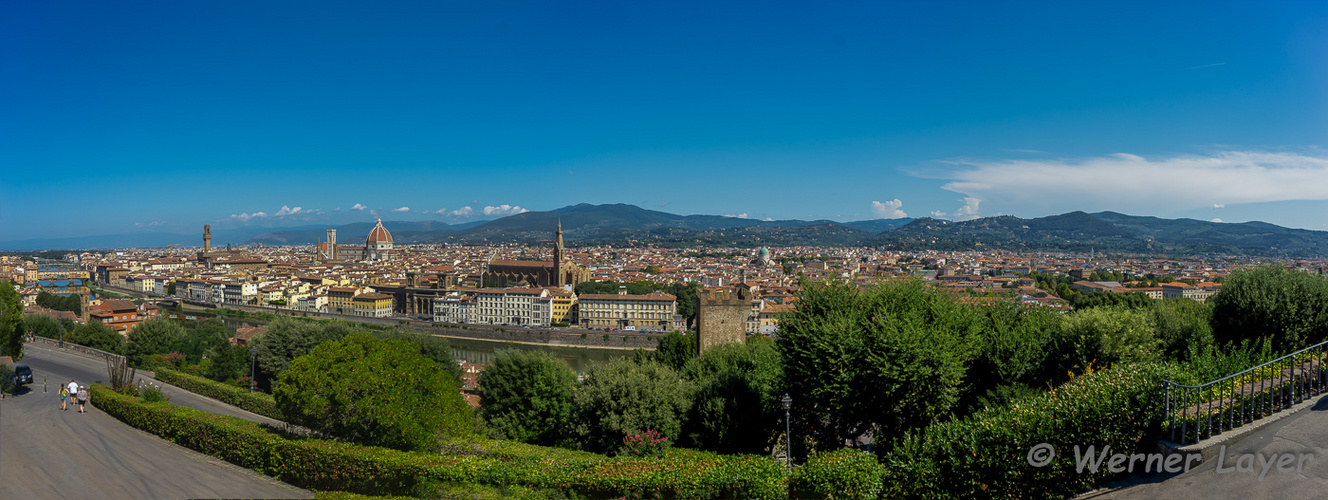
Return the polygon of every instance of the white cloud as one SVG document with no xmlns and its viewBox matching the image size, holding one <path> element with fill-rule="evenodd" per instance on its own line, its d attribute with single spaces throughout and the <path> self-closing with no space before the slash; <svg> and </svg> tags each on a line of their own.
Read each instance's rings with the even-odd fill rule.
<svg viewBox="0 0 1328 500">
<path fill-rule="evenodd" d="M 472 208 L 468 206 L 466 206 L 459 209 L 453 211 L 448 214 L 454 217 L 464 217 L 472 215 L 474 212 Z"/>
<path fill-rule="evenodd" d="M 432 212 L 425 211 L 427 212 L 424 213 L 430 213 L 442 215 L 446 215 L 447 213 L 447 209 L 445 208 L 441 208 L 437 210 Z"/>
<path fill-rule="evenodd" d="M 1222 219 L 1218 218 L 1212 218 L 1214 219 L 1210 219 L 1210 222 L 1218 223 L 1222 223 L 1223 221 Z"/>
<path fill-rule="evenodd" d="M 486 216 L 505 216 L 518 214 L 530 211 L 518 206 L 513 206 L 504 204 L 499 206 L 485 206 L 482 213 Z"/>
<path fill-rule="evenodd" d="M 898 198 L 885 202 L 871 201 L 871 209 L 874 217 L 878 219 L 894 219 L 907 217 L 907 214 L 901 210 L 902 203 Z"/>
<path fill-rule="evenodd" d="M 163 221 L 154 221 L 149 223 L 138 222 L 134 223 L 134 227 L 153 227 L 162 225 L 167 223 Z"/>
<path fill-rule="evenodd" d="M 748 213 L 741 213 L 737 214 L 725 214 L 724 217 L 736 218 L 743 219 L 747 219 L 748 217 Z"/>
<path fill-rule="evenodd" d="M 1132 213 L 1164 213 L 1230 204 L 1328 199 L 1328 156 L 1254 151 L 1228 151 L 1205 156 L 1189 155 L 1149 159 L 1127 154 L 1071 160 L 1044 160 L 972 161 L 958 163 L 962 168 L 940 175 L 950 181 L 942 188 L 967 195 L 965 207 L 955 214 L 957 219 L 969 206 L 976 215 L 977 200 L 997 206 L 1008 213 L 1018 208 L 1040 211 L 1088 211 L 1128 209 Z M 1214 199 L 1224 200 L 1222 204 L 1213 203 Z"/>
<path fill-rule="evenodd" d="M 391 212 L 400 213 L 408 212 L 410 211 L 409 207 L 405 206 L 394 209 L 392 209 Z"/>
<path fill-rule="evenodd" d="M 359 203 L 357 203 L 351 207 L 351 211 L 352 210 L 362 211 L 369 208 Z"/>
<path fill-rule="evenodd" d="M 964 221 L 979 218 L 979 206 L 982 200 L 972 197 L 965 197 L 963 200 L 965 204 L 957 209 L 952 215 L 942 211 L 932 211 L 930 215 L 934 218 L 958 221 Z"/>
<path fill-rule="evenodd" d="M 1225 208 L 1225 204 L 1214 204 L 1209 208 L 1214 209 L 1221 209 Z"/>
<path fill-rule="evenodd" d="M 771 222 L 775 220 L 774 219 L 770 217 L 766 217 L 766 218 L 762 219 L 767 222 Z"/>
<path fill-rule="evenodd" d="M 263 218 L 269 217 L 267 213 L 259 211 L 252 214 L 247 213 L 235 214 L 231 214 L 229 218 L 238 220 L 242 222 L 247 222 L 252 219 Z"/>
</svg>

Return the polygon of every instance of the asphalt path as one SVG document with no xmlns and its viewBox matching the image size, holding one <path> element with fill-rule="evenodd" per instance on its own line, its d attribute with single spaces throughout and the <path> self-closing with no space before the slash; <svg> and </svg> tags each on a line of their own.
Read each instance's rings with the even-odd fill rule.
<svg viewBox="0 0 1328 500">
<path fill-rule="evenodd" d="M 97 410 L 90 403 L 85 414 L 78 413 L 76 408 L 60 411 L 59 387 L 73 379 L 81 385 L 107 381 L 108 374 L 104 360 L 35 344 L 26 344 L 26 356 L 19 362 L 33 367 L 35 383 L 17 395 L 0 399 L 0 499 L 168 499 L 191 498 L 313 498 L 312 493 L 229 463 L 187 449 L 131 427 Z M 166 387 L 172 403 L 259 421 L 271 420 L 186 391 Z"/>
<path fill-rule="evenodd" d="M 1328 497 L 1328 398 L 1324 398 L 1312 407 L 1273 423 L 1227 445 L 1225 453 L 1206 460 L 1187 471 L 1176 474 L 1136 474 L 1110 485 L 1108 489 L 1084 497 L 1107 500 L 1244 498 L 1317 499 Z"/>
</svg>

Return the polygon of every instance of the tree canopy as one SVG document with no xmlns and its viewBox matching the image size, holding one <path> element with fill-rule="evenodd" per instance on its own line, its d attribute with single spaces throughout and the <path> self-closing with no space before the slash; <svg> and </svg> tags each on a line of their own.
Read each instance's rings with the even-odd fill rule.
<svg viewBox="0 0 1328 500">
<path fill-rule="evenodd" d="M 607 363 L 591 365 L 586 374 L 586 381 L 575 391 L 572 429 L 578 443 L 591 451 L 606 453 L 617 449 L 626 435 L 646 430 L 655 430 L 675 441 L 681 434 L 683 423 L 691 404 L 692 384 L 679 376 L 677 372 L 661 364 L 652 362 L 641 364 L 625 359 L 617 359 Z"/>
<path fill-rule="evenodd" d="M 24 355 L 24 337 L 26 333 L 21 298 L 15 289 L 6 281 L 0 279 L 0 355 L 9 356 L 16 360 L 21 359 Z"/>
<path fill-rule="evenodd" d="M 326 342 L 291 362 L 289 369 L 283 370 L 274 386 L 274 396 L 278 406 L 289 421 L 333 437 L 362 444 L 403 450 L 422 451 L 436 448 L 440 437 L 459 436 L 474 433 L 474 415 L 448 376 L 437 363 L 420 355 L 418 346 L 405 341 L 381 340 L 366 333 L 356 333 L 339 340 Z"/>
<path fill-rule="evenodd" d="M 1208 300 L 1212 303 L 1212 327 L 1215 340 L 1224 343 L 1233 343 L 1248 339 L 1269 338 L 1275 351 L 1290 351 L 1328 340 L 1328 282 L 1323 276 L 1294 270 L 1284 267 L 1262 267 L 1253 270 L 1233 272 L 1225 281 L 1220 291 Z"/>
<path fill-rule="evenodd" d="M 563 362 L 544 351 L 527 351 L 509 349 L 498 352 L 490 366 L 481 373 L 479 379 L 481 405 L 481 414 L 495 435 L 505 439 L 548 446 L 558 443 L 563 437 L 572 406 L 572 396 L 577 383 L 575 373 Z"/>
</svg>

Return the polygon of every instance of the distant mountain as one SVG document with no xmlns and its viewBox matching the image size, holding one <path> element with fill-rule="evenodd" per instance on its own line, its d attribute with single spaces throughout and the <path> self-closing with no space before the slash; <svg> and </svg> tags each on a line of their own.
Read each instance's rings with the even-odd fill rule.
<svg viewBox="0 0 1328 500">
<path fill-rule="evenodd" d="M 547 243 L 554 238 L 554 229 L 561 220 L 568 245 L 649 245 L 663 247 L 705 246 L 720 247 L 800 246 L 874 246 L 900 250 L 968 250 L 1005 249 L 1027 251 L 1105 251 L 1182 254 L 1215 253 L 1272 256 L 1328 256 L 1328 232 L 1286 228 L 1261 222 L 1218 223 L 1188 219 L 1164 219 L 1105 212 L 1090 214 L 1079 211 L 1034 219 L 1000 216 L 955 222 L 931 218 L 866 220 L 849 222 L 788 220 L 770 221 L 712 215 L 678 215 L 625 204 L 580 204 L 543 212 L 527 212 L 494 220 L 452 225 L 436 221 L 383 221 L 398 244 L 431 243 L 481 244 L 492 243 Z M 201 232 L 192 234 L 145 233 L 72 238 L 0 242 L 0 250 L 155 247 L 178 243 L 187 246 L 201 246 Z M 327 226 L 312 225 L 278 230 L 251 228 L 213 231 L 213 246 L 222 247 L 227 243 L 277 245 L 310 245 L 325 239 Z M 360 244 L 374 224 L 365 222 L 336 226 L 339 244 Z"/>
<path fill-rule="evenodd" d="M 977 250 L 994 248 L 1027 251 L 1104 251 L 1193 254 L 1200 253 L 1219 253 L 1237 255 L 1291 256 L 1328 256 L 1328 232 L 1284 228 L 1263 222 L 1235 223 L 1218 223 L 1188 219 L 1165 219 L 1124 215 L 1113 212 L 1096 213 L 1072 212 L 1066 214 L 1030 219 L 1002 216 L 955 222 L 923 218 L 883 234 L 874 244 L 895 249 Z"/>
</svg>

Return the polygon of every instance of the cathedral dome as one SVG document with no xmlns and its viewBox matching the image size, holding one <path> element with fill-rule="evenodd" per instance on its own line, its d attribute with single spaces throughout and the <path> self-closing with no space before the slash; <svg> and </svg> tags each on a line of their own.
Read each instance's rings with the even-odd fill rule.
<svg viewBox="0 0 1328 500">
<path fill-rule="evenodd" d="M 369 233 L 367 239 L 367 243 L 371 245 L 374 243 L 389 243 L 393 242 L 391 234 L 382 226 L 381 219 L 379 217 L 377 224 Z"/>
</svg>

